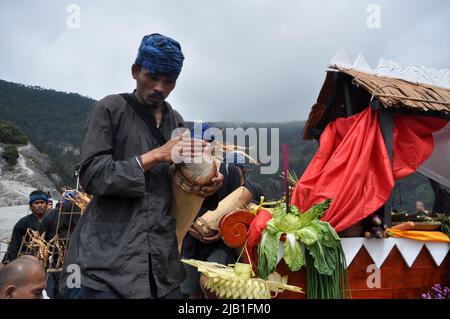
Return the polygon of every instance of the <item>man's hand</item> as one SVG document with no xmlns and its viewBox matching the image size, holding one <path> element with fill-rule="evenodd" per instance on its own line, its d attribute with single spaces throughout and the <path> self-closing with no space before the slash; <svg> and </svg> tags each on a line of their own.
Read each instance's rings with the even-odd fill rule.
<svg viewBox="0 0 450 319">
<path fill-rule="evenodd" d="M 202 140 L 192 139 L 184 135 L 181 135 L 177 137 L 170 140 L 163 145 L 142 155 L 141 156 L 142 165 L 145 172 L 147 171 L 157 164 L 165 162 L 181 162 L 183 158 L 189 158 L 200 157 L 209 145 L 210 144 Z"/>
<path fill-rule="evenodd" d="M 221 188 L 223 184 L 224 176 L 220 173 L 218 173 L 216 177 L 212 178 L 211 183 L 208 185 L 202 187 L 198 193 L 198 195 L 199 195 L 206 198 L 207 197 L 211 196 L 214 194 Z"/>
<path fill-rule="evenodd" d="M 201 232 L 200 232 L 191 225 L 191 226 L 188 231 L 190 235 L 198 240 L 203 243 L 208 244 L 218 241 L 220 238 L 220 232 L 217 231 L 215 234 L 209 237 L 207 237 L 203 236 Z"/>
<path fill-rule="evenodd" d="M 203 140 L 198 139 L 194 139 L 187 136 L 182 136 L 179 142 L 172 148 L 171 153 L 171 161 L 178 164 L 183 162 L 188 163 L 194 163 L 197 161 L 203 161 L 205 153 L 207 153 L 210 148 L 210 143 Z"/>
</svg>

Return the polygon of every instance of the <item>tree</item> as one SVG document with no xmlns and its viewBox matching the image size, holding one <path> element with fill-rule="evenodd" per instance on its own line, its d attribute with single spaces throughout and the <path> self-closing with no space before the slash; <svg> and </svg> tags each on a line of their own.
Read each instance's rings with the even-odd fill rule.
<svg viewBox="0 0 450 319">
<path fill-rule="evenodd" d="M 6 145 L 2 154 L 2 158 L 7 162 L 7 164 L 13 167 L 17 164 L 17 160 L 19 157 L 17 146 L 13 145 Z"/>
<path fill-rule="evenodd" d="M 0 121 L 0 143 L 25 145 L 28 143 L 28 139 L 26 135 L 18 128 L 11 123 L 9 122 L 4 121 Z"/>
</svg>

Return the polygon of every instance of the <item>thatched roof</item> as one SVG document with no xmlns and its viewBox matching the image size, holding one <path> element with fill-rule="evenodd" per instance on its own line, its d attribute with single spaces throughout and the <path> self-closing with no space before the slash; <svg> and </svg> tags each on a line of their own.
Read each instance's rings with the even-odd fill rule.
<svg viewBox="0 0 450 319">
<path fill-rule="evenodd" d="M 450 116 L 450 90 L 429 85 L 409 82 L 404 80 L 374 75 L 351 69 L 346 69 L 337 67 L 340 71 L 353 76 L 353 84 L 360 85 L 376 98 L 387 108 L 394 108 L 400 106 L 404 108 L 420 111 L 433 111 L 442 112 L 443 115 Z"/>
<path fill-rule="evenodd" d="M 338 83 L 335 74 L 336 72 L 341 75 L 340 80 L 346 82 L 357 102 L 359 111 L 368 106 L 371 100 L 378 100 L 382 105 L 386 109 L 411 113 L 429 115 L 450 118 L 450 89 L 427 84 L 416 83 L 401 79 L 388 77 L 362 71 L 350 68 L 334 65 L 329 71 L 316 102 L 313 106 L 303 132 L 303 139 L 312 139 L 313 135 L 312 129 L 322 128 L 326 124 L 341 116 L 347 116 L 345 106 L 345 92 L 341 85 L 337 89 Z"/>
</svg>

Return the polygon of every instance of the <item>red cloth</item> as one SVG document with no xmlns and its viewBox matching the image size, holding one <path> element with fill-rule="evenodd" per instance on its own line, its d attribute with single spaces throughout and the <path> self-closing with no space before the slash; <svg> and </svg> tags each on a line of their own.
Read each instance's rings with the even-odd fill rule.
<svg viewBox="0 0 450 319">
<path fill-rule="evenodd" d="M 434 143 L 432 133 L 440 130 L 448 123 L 449 119 L 444 119 L 426 116 L 415 116 L 403 114 L 395 114 L 394 119 L 394 164 L 393 171 L 395 179 L 401 179 L 415 172 L 422 163 L 432 155 Z"/>
<path fill-rule="evenodd" d="M 349 118 L 340 118 L 328 125 L 321 137 L 319 150 L 296 186 L 293 193 L 292 202 L 304 212 L 313 205 L 328 198 L 332 199 L 331 205 L 322 219 L 328 222 L 339 232 L 349 227 L 373 213 L 387 201 L 394 185 L 394 179 L 403 178 L 414 172 L 431 154 L 433 149 L 433 138 L 432 133 L 444 127 L 448 120 L 429 117 L 394 114 L 394 138 L 393 142 L 394 156 L 394 164 L 392 169 L 379 126 L 378 113 L 369 107 L 363 111 Z"/>
<path fill-rule="evenodd" d="M 328 125 L 321 136 L 319 149 L 295 188 L 291 202 L 303 211 L 308 210 L 312 205 L 331 198 L 332 203 L 322 219 L 329 222 L 339 232 L 354 224 L 377 210 L 388 199 L 394 183 L 390 162 L 378 123 L 378 113 L 367 107 L 362 113 L 346 118 L 340 118 Z"/>
<path fill-rule="evenodd" d="M 253 219 L 248 231 L 248 235 L 247 244 L 248 248 L 256 246 L 259 243 L 262 232 L 265 228 L 268 221 L 272 218 L 270 212 L 266 210 L 262 209 L 259 209 L 257 214 L 255 218 Z"/>
<path fill-rule="evenodd" d="M 246 255 L 246 259 L 251 258 L 251 263 L 255 272 L 257 268 L 257 261 L 258 263 L 256 251 L 255 249 L 260 240 L 262 233 L 265 228 L 267 223 L 272 217 L 269 211 L 263 209 L 259 209 L 257 214 L 250 225 L 248 232 L 248 236 L 246 246 L 249 256 Z"/>
</svg>

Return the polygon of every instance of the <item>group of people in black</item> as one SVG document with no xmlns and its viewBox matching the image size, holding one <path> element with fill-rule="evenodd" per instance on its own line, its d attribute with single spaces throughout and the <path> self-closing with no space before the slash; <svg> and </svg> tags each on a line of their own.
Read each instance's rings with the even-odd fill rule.
<svg viewBox="0 0 450 319">
<path fill-rule="evenodd" d="M 34 231 L 48 243 L 57 236 L 58 243 L 61 245 L 62 249 L 66 246 L 70 237 L 70 233 L 75 227 L 82 211 L 67 198 L 73 194 L 67 192 L 62 195 L 62 199 L 53 209 L 53 201 L 48 192 L 40 190 L 35 190 L 29 194 L 29 213 L 18 221 L 13 228 L 8 247 L 2 259 L 2 267 L 6 270 L 1 272 L 1 278 L 0 282 L 5 282 L 4 287 L 0 286 L 5 292 L 8 277 L 18 275 L 13 271 L 6 271 L 9 269 L 15 269 L 24 273 L 24 279 L 28 276 L 26 269 L 36 270 L 36 267 L 22 267 L 28 265 L 33 266 L 38 259 L 33 260 L 32 256 L 37 252 L 30 248 L 29 245 L 31 238 L 28 230 Z M 50 298 L 58 298 L 61 296 L 58 290 L 58 272 L 48 272 L 45 277 L 46 295 Z M 46 266 L 54 269 L 57 265 L 58 251 L 52 250 L 52 263 Z M 22 282 L 27 283 L 34 280 L 30 279 Z M 35 296 L 35 294 L 27 294 L 30 296 Z"/>
</svg>

